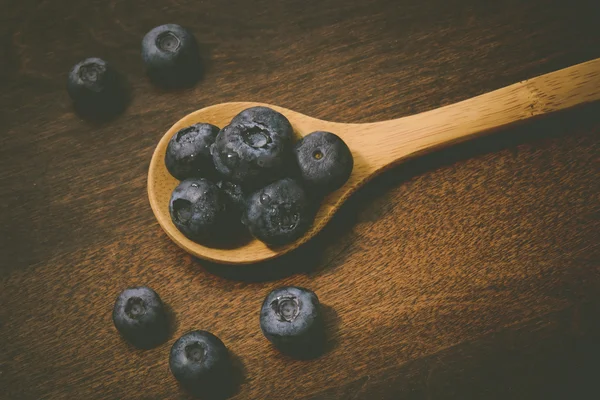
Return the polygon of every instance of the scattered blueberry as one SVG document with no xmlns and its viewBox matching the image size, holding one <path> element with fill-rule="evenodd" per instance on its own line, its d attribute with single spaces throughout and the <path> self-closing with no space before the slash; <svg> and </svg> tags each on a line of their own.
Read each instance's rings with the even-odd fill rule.
<svg viewBox="0 0 600 400">
<path fill-rule="evenodd" d="M 272 182 L 277 179 L 285 176 L 292 150 L 293 128 L 285 116 L 267 107 L 253 107 L 243 111 L 233 118 L 230 124 L 219 133 L 212 148 L 212 153 L 216 169 L 227 179 L 251 188 L 256 188 Z"/>
<path fill-rule="evenodd" d="M 230 209 L 235 211 L 239 216 L 245 210 L 246 206 L 246 197 L 243 189 L 241 185 L 233 182 L 221 180 L 216 184 L 220 188 L 227 198 L 231 206 Z"/>
<path fill-rule="evenodd" d="M 232 364 L 228 350 L 222 341 L 210 332 L 199 330 L 188 333 L 179 338 L 173 345 L 170 352 L 169 367 L 174 376 L 186 390 L 198 395 L 212 394 L 223 390 L 225 386 L 230 384 L 232 372 Z"/>
<path fill-rule="evenodd" d="M 67 83 L 67 90 L 74 103 L 75 108 L 78 113 L 83 116 L 93 118 L 102 118 L 114 116 L 120 112 L 125 108 L 127 97 L 124 81 L 114 68 L 105 61 L 99 58 L 87 58 L 73 66 L 69 73 Z"/>
<path fill-rule="evenodd" d="M 226 217 L 226 202 L 224 196 L 219 188 L 207 179 L 201 178 L 197 179 L 188 179 L 181 182 L 174 190 L 171 197 L 169 205 L 169 209 L 172 221 L 177 228 L 186 236 L 191 239 L 200 242 L 210 242 L 220 236 L 225 225 Z"/>
<path fill-rule="evenodd" d="M 265 337 L 284 353 L 301 357 L 310 354 L 318 354 L 323 347 L 324 341 L 324 327 L 321 308 L 318 298 L 314 292 L 304 288 L 291 286 L 279 288 L 270 292 L 263 302 L 260 317 L 260 326 Z"/>
<path fill-rule="evenodd" d="M 303 235 L 311 224 L 314 216 L 314 211 L 302 187 L 292 179 L 287 178 L 275 182 L 255 192 L 248 198 L 246 210 L 241 220 L 249 229 L 251 234 L 258 239 L 270 245 L 280 245 L 290 243 Z"/>
<path fill-rule="evenodd" d="M 199 123 L 182 129 L 175 133 L 169 142 L 166 152 L 165 159 L 165 163 L 168 170 L 176 179 L 183 180 L 188 178 L 207 177 L 214 177 L 215 171 L 210 148 L 214 142 L 220 128 L 213 125 L 205 123 Z"/>
<path fill-rule="evenodd" d="M 342 186 L 348 179 L 353 169 L 353 157 L 351 151 L 342 139 L 333 133 L 321 131 L 317 131 L 306 136 L 295 144 L 295 153 L 302 180 L 310 191 L 323 195 L 336 190 Z"/>
<path fill-rule="evenodd" d="M 159 344 L 163 343 L 167 338 L 168 334 L 168 320 L 165 308 L 158 294 L 147 286 L 136 287 L 128 288 L 119 295 L 114 306 L 112 318 L 115 326 L 122 336 L 133 345 L 136 347 L 145 349 L 154 347 Z"/>
<path fill-rule="evenodd" d="M 154 28 L 145 35 L 142 42 L 142 56 L 148 75 L 155 84 L 169 88 L 188 86 L 196 82 L 201 75 L 201 58 L 197 42 L 191 32 L 176 24 L 165 24 Z"/>
</svg>

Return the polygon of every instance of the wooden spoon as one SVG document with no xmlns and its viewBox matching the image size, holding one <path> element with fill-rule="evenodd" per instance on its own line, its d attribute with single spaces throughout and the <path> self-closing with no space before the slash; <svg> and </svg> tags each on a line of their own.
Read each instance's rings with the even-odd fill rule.
<svg viewBox="0 0 600 400">
<path fill-rule="evenodd" d="M 282 107 L 250 102 L 224 103 L 203 108 L 186 116 L 173 125 L 159 142 L 151 160 L 148 179 L 148 194 L 152 209 L 160 225 L 171 239 L 182 248 L 197 257 L 219 263 L 234 264 L 248 264 L 268 260 L 284 254 L 300 246 L 318 233 L 351 194 L 364 183 L 376 175 L 408 158 L 413 157 L 502 128 L 515 123 L 595 101 L 600 100 L 600 58 L 531 79 L 451 105 L 403 118 L 375 123 L 347 124 L 319 120 Z M 233 117 L 244 109 L 260 105 L 267 106 L 282 113 L 289 119 L 297 135 L 302 136 L 318 130 L 330 131 L 338 135 L 346 142 L 353 153 L 355 163 L 352 175 L 344 186 L 325 198 L 310 230 L 301 238 L 293 243 L 272 249 L 256 239 L 235 249 L 210 248 L 194 242 L 184 236 L 173 224 L 169 214 L 168 205 L 171 193 L 179 182 L 167 172 L 164 162 L 164 157 L 169 139 L 180 129 L 199 122 L 205 122 L 224 127 Z"/>
</svg>

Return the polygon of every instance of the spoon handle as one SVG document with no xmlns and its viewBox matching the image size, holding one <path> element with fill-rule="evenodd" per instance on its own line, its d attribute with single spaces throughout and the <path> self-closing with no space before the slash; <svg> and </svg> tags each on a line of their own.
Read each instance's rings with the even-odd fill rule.
<svg viewBox="0 0 600 400">
<path fill-rule="evenodd" d="M 502 128 L 526 120 L 600 100 L 600 58 L 530 79 L 457 103 L 405 118 L 367 124 L 351 124 L 348 128 L 350 147 L 357 150 L 368 163 L 371 173 L 390 166 L 405 158 L 414 156 Z"/>
</svg>

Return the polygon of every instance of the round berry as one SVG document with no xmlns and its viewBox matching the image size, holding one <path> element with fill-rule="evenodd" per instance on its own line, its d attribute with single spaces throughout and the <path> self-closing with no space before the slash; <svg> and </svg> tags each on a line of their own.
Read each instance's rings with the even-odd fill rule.
<svg viewBox="0 0 600 400">
<path fill-rule="evenodd" d="M 201 76 L 201 59 L 198 45 L 192 33 L 181 26 L 176 24 L 165 24 L 154 28 L 145 35 L 142 42 L 142 58 L 148 75 L 155 84 L 166 87 L 176 87 L 187 86 L 194 83 Z"/>
<path fill-rule="evenodd" d="M 261 329 L 266 338 L 271 342 L 281 351 L 288 353 L 299 353 L 303 352 L 312 353 L 322 348 L 324 336 L 324 329 L 322 315 L 318 298 L 314 292 L 308 289 L 290 286 L 276 289 L 270 292 L 265 299 L 262 306 L 260 316 L 260 323 Z"/>
<path fill-rule="evenodd" d="M 232 374 L 230 356 L 228 350 L 222 341 L 210 332 L 199 330 L 188 333 L 179 338 L 173 345 L 170 352 L 169 365 L 172 373 L 185 389 L 199 395 L 213 393 L 222 386 L 229 384 Z"/>
<path fill-rule="evenodd" d="M 303 181 L 310 190 L 323 195 L 338 189 L 347 181 L 351 174 L 353 167 L 353 157 L 351 151 L 343 140 L 338 136 L 330 132 L 318 131 L 306 136 L 295 144 L 295 154 L 301 177 Z"/>
<path fill-rule="evenodd" d="M 214 142 L 220 128 L 213 125 L 205 123 L 198 123 L 180 130 L 174 134 L 168 144 L 165 156 L 165 164 L 169 172 L 176 178 L 180 180 L 184 180 L 188 178 L 211 177 L 215 175 L 215 171 L 210 148 Z"/>
<path fill-rule="evenodd" d="M 158 294 L 147 286 L 126 288 L 117 298 L 113 310 L 112 318 L 115 326 L 122 336 L 134 346 L 140 348 L 150 348 L 162 343 L 167 339 L 168 333 L 168 321 L 164 306 Z"/>
<path fill-rule="evenodd" d="M 314 211 L 302 187 L 292 179 L 288 178 L 275 182 L 255 192 L 248 198 L 245 212 L 241 221 L 248 227 L 251 234 L 258 239 L 270 245 L 282 245 L 292 242 L 302 236 L 310 226 L 314 217 Z"/>
<path fill-rule="evenodd" d="M 123 110 L 126 102 L 126 92 L 124 82 L 122 78 L 112 66 L 105 61 L 99 58 L 87 58 L 73 66 L 69 73 L 67 83 L 67 90 L 69 95 L 73 101 L 76 109 L 81 115 L 92 117 L 106 117 L 114 115 Z"/>
<path fill-rule="evenodd" d="M 266 107 L 253 107 L 243 111 L 232 119 L 231 123 L 219 132 L 212 150 L 213 159 L 216 169 L 228 180 L 239 183 L 250 188 L 256 188 L 272 182 L 281 177 L 285 176 L 292 149 L 293 129 L 286 117 L 279 113 Z"/>
<path fill-rule="evenodd" d="M 220 236 L 225 223 L 226 213 L 226 204 L 225 199 L 221 191 L 216 185 L 204 178 L 197 179 L 188 179 L 181 182 L 174 190 L 170 199 L 169 208 L 170 215 L 173 223 L 184 235 L 192 240 L 200 242 L 209 242 Z"/>
</svg>

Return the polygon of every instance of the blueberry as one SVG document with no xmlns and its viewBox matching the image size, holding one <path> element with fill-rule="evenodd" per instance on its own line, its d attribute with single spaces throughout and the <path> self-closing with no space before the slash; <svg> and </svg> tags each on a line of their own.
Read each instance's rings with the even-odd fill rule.
<svg viewBox="0 0 600 400">
<path fill-rule="evenodd" d="M 177 24 L 166 24 L 154 28 L 145 35 L 142 42 L 142 57 L 149 77 L 157 85 L 169 88 L 188 86 L 196 82 L 201 75 L 201 64 L 199 47 L 192 33 Z"/>
<path fill-rule="evenodd" d="M 242 184 L 247 187 L 256 188 L 269 183 L 286 175 L 287 165 L 291 156 L 293 135 L 293 128 L 285 116 L 267 107 L 253 107 L 243 111 L 233 118 L 230 124 L 223 129 L 218 135 L 212 149 L 212 153 L 216 169 L 227 179 Z"/>
<path fill-rule="evenodd" d="M 233 182 L 220 180 L 217 184 L 227 198 L 230 205 L 231 205 L 230 209 L 235 211 L 239 217 L 246 207 L 246 196 L 244 191 L 241 185 Z"/>
<path fill-rule="evenodd" d="M 302 236 L 310 226 L 314 217 L 314 210 L 307 197 L 303 188 L 293 180 L 288 178 L 275 182 L 255 192 L 248 198 L 245 212 L 241 220 L 249 229 L 251 234 L 258 239 L 270 245 L 280 245 L 292 242 Z"/>
<path fill-rule="evenodd" d="M 212 177 L 215 173 L 214 166 L 210 149 L 220 129 L 213 125 L 205 123 L 199 123 L 182 129 L 175 133 L 169 142 L 165 156 L 165 164 L 169 172 L 176 178 L 180 180 L 195 177 Z"/>
<path fill-rule="evenodd" d="M 260 323 L 261 329 L 266 338 L 281 351 L 287 354 L 301 356 L 311 354 L 316 354 L 323 348 L 324 340 L 324 327 L 321 308 L 317 295 L 311 290 L 299 287 L 290 286 L 275 289 L 268 294 L 263 303 L 260 316 Z"/>
<path fill-rule="evenodd" d="M 105 61 L 99 58 L 87 58 L 73 66 L 69 73 L 67 81 L 67 90 L 69 95 L 73 101 L 76 111 L 85 117 L 96 118 L 102 118 L 114 116 L 123 110 L 126 104 L 127 96 L 124 82 L 122 78 L 112 66 Z"/>
<path fill-rule="evenodd" d="M 295 144 L 295 153 L 302 180 L 309 190 L 323 195 L 338 189 L 347 181 L 351 174 L 353 167 L 353 157 L 351 151 L 342 139 L 333 133 L 321 131 L 317 131 L 306 136 Z"/>
<path fill-rule="evenodd" d="M 188 179 L 181 182 L 174 190 L 171 197 L 169 205 L 169 210 L 172 221 L 177 228 L 186 236 L 195 241 L 208 243 L 221 235 L 222 231 L 226 224 L 226 204 L 225 199 L 221 191 L 216 185 L 204 178 L 197 179 Z"/>
<path fill-rule="evenodd" d="M 230 384 L 232 372 L 232 363 L 228 350 L 222 341 L 210 332 L 199 330 L 188 333 L 179 338 L 173 345 L 170 352 L 169 364 L 171 372 L 184 388 L 192 393 L 200 395 L 218 392 L 226 385 Z"/>
<path fill-rule="evenodd" d="M 154 347 L 162 343 L 167 339 L 168 333 L 168 320 L 164 305 L 157 293 L 148 287 L 143 286 L 127 288 L 119 295 L 115 303 L 112 316 L 115 327 L 126 340 L 136 347 L 145 349 Z"/>
</svg>

